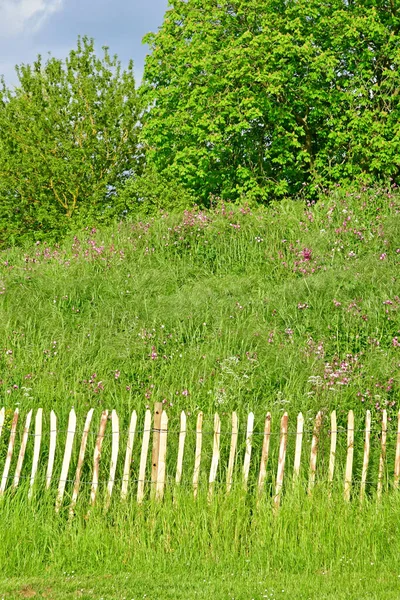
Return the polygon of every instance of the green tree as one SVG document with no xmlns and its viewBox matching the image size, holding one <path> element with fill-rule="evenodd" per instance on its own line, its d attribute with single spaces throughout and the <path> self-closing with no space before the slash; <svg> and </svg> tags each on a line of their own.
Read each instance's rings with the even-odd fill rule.
<svg viewBox="0 0 400 600">
<path fill-rule="evenodd" d="M 24 65 L 17 67 L 19 83 L 14 91 L 7 89 L 3 80 L 0 95 L 0 241 L 2 245 L 26 238 L 56 237 L 83 222 L 105 220 L 123 211 L 115 192 L 127 175 L 138 172 L 140 160 L 137 141 L 139 111 L 132 64 L 124 72 L 116 56 L 111 57 L 105 47 L 102 59 L 95 55 L 93 39 L 78 38 L 77 48 L 71 52 L 65 61 L 50 57 L 44 64 L 40 56 L 32 66 Z"/>
<path fill-rule="evenodd" d="M 400 164 L 399 127 L 400 54 L 399 47 L 400 10 L 398 0 L 332 0 L 328 3 L 320 0 L 262 0 L 172 0 L 159 33 L 148 35 L 145 39 L 152 51 L 147 57 L 141 94 L 147 110 L 143 117 L 143 139 L 148 161 L 160 172 L 176 177 L 201 201 L 206 202 L 212 194 L 233 200 L 245 194 L 262 201 L 288 194 L 296 194 L 305 186 L 316 191 L 337 181 L 367 182 L 398 177 Z"/>
</svg>

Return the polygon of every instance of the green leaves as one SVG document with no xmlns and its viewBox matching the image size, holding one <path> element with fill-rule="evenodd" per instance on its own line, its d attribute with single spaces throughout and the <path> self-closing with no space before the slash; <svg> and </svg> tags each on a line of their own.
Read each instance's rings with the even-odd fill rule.
<svg viewBox="0 0 400 600">
<path fill-rule="evenodd" d="M 105 47 L 102 59 L 95 56 L 93 41 L 85 37 L 78 39 L 77 49 L 71 51 L 65 62 L 51 57 L 44 64 L 40 55 L 33 65 L 22 65 L 17 68 L 19 84 L 13 93 L 3 85 L 0 97 L 0 245 L 24 238 L 56 237 L 78 224 L 88 221 L 103 221 L 114 215 L 114 192 L 128 174 L 138 171 L 138 107 L 132 63 L 125 72 L 116 57 L 111 57 Z"/>
<path fill-rule="evenodd" d="M 143 136 L 148 161 L 162 173 L 178 178 L 199 201 L 207 202 L 211 194 L 234 200 L 248 194 L 258 201 L 297 193 L 306 185 L 315 192 L 338 181 L 359 181 L 366 182 L 398 177 L 399 153 L 398 141 L 399 35 L 399 11 L 396 3 L 372 3 L 366 0 L 349 3 L 338 0 L 325 4 L 317 0 L 282 3 L 271 0 L 260 3 L 254 0 L 189 0 L 185 2 L 174 0 L 158 33 L 146 36 L 152 52 L 147 58 L 141 95 L 145 106 Z"/>
</svg>

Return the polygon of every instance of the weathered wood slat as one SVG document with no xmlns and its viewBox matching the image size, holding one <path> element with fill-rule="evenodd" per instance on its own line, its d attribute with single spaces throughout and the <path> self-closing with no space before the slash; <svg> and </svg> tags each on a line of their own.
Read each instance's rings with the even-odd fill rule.
<svg viewBox="0 0 400 600">
<path fill-rule="evenodd" d="M 18 423 L 19 411 L 18 407 L 14 412 L 11 428 L 9 441 L 5 463 L 1 482 L 0 487 L 0 495 L 3 495 L 7 486 L 10 467 L 15 443 L 17 426 Z"/>
<path fill-rule="evenodd" d="M 135 410 L 132 413 L 129 427 L 127 443 L 124 466 L 122 483 L 121 490 L 121 499 L 126 500 L 128 493 L 128 488 L 129 482 L 130 472 L 132 461 L 132 455 L 137 423 L 137 414 Z"/>
<path fill-rule="evenodd" d="M 252 450 L 252 439 L 254 427 L 254 415 L 251 411 L 248 416 L 246 435 L 245 448 L 245 452 L 243 468 L 243 486 L 246 491 L 247 489 L 248 481 L 250 466 Z"/>
<path fill-rule="evenodd" d="M 51 482 L 54 465 L 56 448 L 57 430 L 57 418 L 53 410 L 52 410 L 50 414 L 50 432 L 49 453 L 47 470 L 46 475 L 46 489 L 49 489 Z"/>
<path fill-rule="evenodd" d="M 229 458 L 227 471 L 226 482 L 226 490 L 228 494 L 231 489 L 233 481 L 233 473 L 236 456 L 237 447 L 238 439 L 238 417 L 236 412 L 232 412 L 232 426 L 231 441 Z"/>
<path fill-rule="evenodd" d="M 90 503 L 92 506 L 95 504 L 99 482 L 99 475 L 101 452 L 102 447 L 104 439 L 106 429 L 108 417 L 108 410 L 104 410 L 101 415 L 99 431 L 97 437 L 94 451 L 93 464 L 92 484 L 91 486 Z"/>
<path fill-rule="evenodd" d="M 161 402 L 156 402 L 154 409 L 153 432 L 152 462 L 151 477 L 152 486 L 151 484 L 151 497 L 155 498 L 154 497 L 156 492 L 158 472 L 159 449 L 160 439 L 161 417 L 162 417 L 163 407 Z"/>
<path fill-rule="evenodd" d="M 268 412 L 266 416 L 264 427 L 263 442 L 261 454 L 260 467 L 258 481 L 258 492 L 260 496 L 264 490 L 264 485 L 266 477 L 269 452 L 271 429 L 271 414 Z"/>
<path fill-rule="evenodd" d="M 295 454 L 293 472 L 293 482 L 296 483 L 299 479 L 301 463 L 302 442 L 303 438 L 304 422 L 304 418 L 302 414 L 303 413 L 299 413 L 297 419 L 296 439 L 295 448 Z"/>
<path fill-rule="evenodd" d="M 280 434 L 280 441 L 278 463 L 275 491 L 274 501 L 274 505 L 275 509 L 279 508 L 281 500 L 281 496 L 283 485 L 287 445 L 288 425 L 288 414 L 285 412 L 281 419 Z"/>
<path fill-rule="evenodd" d="M 196 438 L 195 459 L 193 477 L 193 493 L 195 498 L 197 497 L 199 480 L 200 474 L 201 463 L 202 445 L 202 433 L 203 413 L 200 411 L 197 417 L 196 428 Z"/>
<path fill-rule="evenodd" d="M 140 461 L 139 470 L 138 480 L 137 497 L 137 501 L 139 504 L 143 502 L 144 496 L 144 490 L 146 470 L 148 452 L 150 439 L 151 425 L 151 414 L 150 410 L 146 410 L 144 424 L 142 445 Z"/>
<path fill-rule="evenodd" d="M 13 488 L 16 488 L 18 486 L 20 478 L 25 454 L 29 435 L 29 432 L 33 410 L 31 409 L 27 414 L 21 444 L 20 450 L 17 463 L 16 468 L 15 474 L 13 482 Z"/>
<path fill-rule="evenodd" d="M 310 468 L 308 488 L 308 493 L 311 494 L 315 484 L 317 463 L 317 458 L 319 442 L 319 438 L 322 425 L 322 411 L 319 411 L 316 416 L 312 439 L 310 461 Z"/>
<path fill-rule="evenodd" d="M 112 432 L 112 445 L 110 467 L 110 472 L 107 487 L 106 503 L 106 507 L 108 507 L 110 503 L 115 481 L 116 472 L 119 450 L 119 439 L 120 435 L 119 426 L 119 417 L 114 409 L 111 414 Z"/>
<path fill-rule="evenodd" d="M 68 421 L 67 432 L 64 455 L 62 465 L 56 501 L 56 511 L 58 512 L 61 507 L 68 477 L 69 468 L 71 459 L 76 428 L 76 414 L 74 408 L 70 412 Z"/>
<path fill-rule="evenodd" d="M 365 492 L 367 477 L 369 461 L 370 451 L 370 445 L 371 423 L 371 413 L 368 409 L 366 413 L 365 424 L 365 434 L 364 447 L 363 462 L 361 479 L 360 490 L 360 498 L 361 504 L 365 497 Z"/>
<path fill-rule="evenodd" d="M 396 451 L 395 455 L 394 476 L 394 481 L 393 485 L 394 489 L 399 489 L 400 471 L 400 410 L 398 411 L 397 428 Z"/>
<path fill-rule="evenodd" d="M 40 453 L 42 433 L 42 419 L 43 411 L 41 407 L 37 411 L 35 421 L 35 428 L 34 447 L 32 467 L 30 480 L 30 484 L 28 494 L 28 498 L 31 498 L 33 494 L 33 489 L 37 471 L 38 469 Z"/>
<path fill-rule="evenodd" d="M 156 494 L 155 496 L 158 501 L 162 500 L 164 494 L 166 475 L 166 462 L 167 444 L 168 422 L 168 418 L 167 413 L 163 410 L 161 417 L 160 428 L 159 447 L 158 470 L 156 485 Z"/>
<path fill-rule="evenodd" d="M 354 456 L 354 413 L 351 409 L 348 414 L 347 444 L 347 453 L 345 474 L 344 491 L 344 498 L 347 503 L 350 499 L 352 480 L 353 456 Z"/>
<path fill-rule="evenodd" d="M 181 481 L 182 476 L 183 462 L 185 443 L 187 428 L 187 421 L 186 414 L 182 410 L 180 420 L 180 430 L 179 437 L 178 454 L 177 461 L 176 476 L 175 481 L 178 486 Z"/>
<path fill-rule="evenodd" d="M 331 416 L 331 427 L 330 434 L 331 438 L 330 443 L 329 469 L 328 476 L 328 482 L 332 485 L 334 475 L 335 461 L 336 456 L 337 436 L 337 422 L 336 411 L 332 411 Z"/>
<path fill-rule="evenodd" d="M 208 500 L 210 501 L 213 495 L 215 481 L 217 473 L 218 466 L 220 455 L 220 442 L 221 424 L 219 415 L 216 413 L 214 416 L 214 422 L 213 445 L 213 451 L 210 472 L 209 479 Z"/>
<path fill-rule="evenodd" d="M 86 450 L 89 432 L 94 410 L 93 408 L 88 411 L 85 422 L 83 431 L 75 476 L 74 484 L 71 501 L 70 510 L 70 516 L 72 516 L 74 511 L 75 506 L 77 502 L 80 486 L 81 476 Z"/>
<path fill-rule="evenodd" d="M 381 443 L 381 449 L 379 461 L 378 475 L 377 490 L 377 497 L 379 501 L 382 496 L 383 482 L 385 465 L 386 461 L 386 451 L 387 429 L 387 412 L 385 408 L 382 412 L 382 420 Z"/>
</svg>

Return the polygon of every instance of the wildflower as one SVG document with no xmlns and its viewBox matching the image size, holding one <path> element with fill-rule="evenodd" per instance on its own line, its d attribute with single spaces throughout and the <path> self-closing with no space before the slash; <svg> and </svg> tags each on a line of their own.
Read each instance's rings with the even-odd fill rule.
<svg viewBox="0 0 400 600">
<path fill-rule="evenodd" d="M 184 396 L 188 396 L 189 395 L 189 391 L 186 389 L 185 388 L 182 392 L 183 397 Z"/>
<path fill-rule="evenodd" d="M 306 303 L 298 303 L 297 308 L 299 310 L 308 309 L 309 307 L 310 306 Z"/>
<path fill-rule="evenodd" d="M 392 340 L 392 345 L 395 347 L 400 347 L 400 342 L 398 338 L 396 337 L 395 336 Z"/>
<path fill-rule="evenodd" d="M 116 380 L 120 377 L 120 372 L 121 371 L 117 370 L 114 372 L 114 376 Z"/>
<path fill-rule="evenodd" d="M 152 351 L 150 355 L 148 356 L 152 359 L 150 360 L 156 360 L 158 357 L 157 350 L 156 352 L 156 347 L 154 346 L 152 346 Z"/>
<path fill-rule="evenodd" d="M 302 255 L 304 260 L 308 260 L 307 261 L 312 259 L 312 250 L 308 248 L 304 248 L 301 252 Z"/>
<path fill-rule="evenodd" d="M 285 332 L 288 336 L 292 336 L 293 334 L 293 330 L 289 328 L 287 328 L 286 330 L 285 328 Z"/>
<path fill-rule="evenodd" d="M 333 302 L 336 307 L 340 307 L 341 305 L 341 303 L 335 299 L 333 299 Z"/>
<path fill-rule="evenodd" d="M 380 258 L 381 262 L 382 261 L 386 259 L 387 255 L 386 253 L 382 253 L 379 258 Z"/>
</svg>

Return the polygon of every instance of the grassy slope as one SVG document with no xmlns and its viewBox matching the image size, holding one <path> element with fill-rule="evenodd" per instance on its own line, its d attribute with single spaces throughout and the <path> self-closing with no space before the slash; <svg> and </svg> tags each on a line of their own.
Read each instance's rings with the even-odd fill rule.
<svg viewBox="0 0 400 600">
<path fill-rule="evenodd" d="M 37 247 L 3 253 L 0 268 L 0 340 L 1 394 L 9 416 L 16 403 L 24 410 L 33 407 L 55 408 L 62 421 L 73 404 L 81 417 L 88 406 L 118 408 L 125 428 L 132 408 L 140 410 L 158 400 L 165 400 L 173 421 L 183 408 L 190 413 L 200 407 L 205 413 L 255 410 L 257 424 L 268 408 L 277 418 L 285 408 L 293 415 L 301 409 L 310 421 L 318 409 L 338 409 L 339 423 L 345 424 L 345 412 L 352 407 L 359 417 L 370 407 L 376 420 L 384 406 L 392 419 L 397 412 L 400 354 L 400 309 L 398 273 L 400 258 L 400 203 L 398 197 L 368 192 L 359 196 L 332 197 L 313 208 L 291 203 L 253 212 L 226 207 L 207 214 L 195 212 L 96 232 L 87 231 L 57 248 Z M 164 517 L 156 519 L 135 513 L 126 525 L 126 511 L 91 520 L 77 519 L 72 530 L 38 502 L 27 508 L 25 500 L 1 507 L 0 561 L 4 577 L 24 577 L 0 582 L 0 597 L 12 598 L 42 590 L 50 597 L 75 597 L 81 588 L 83 597 L 125 597 L 176 598 L 250 598 L 285 597 L 284 588 L 295 598 L 368 598 L 394 597 L 399 585 L 395 565 L 398 554 L 398 506 L 389 498 L 377 514 L 375 505 L 348 513 L 338 494 L 330 504 L 320 499 L 313 504 L 288 495 L 283 521 L 271 521 L 270 507 L 260 519 L 257 535 L 250 505 L 242 512 L 222 504 L 220 510 L 200 502 L 196 518 L 192 503 L 183 498 L 181 510 L 166 504 Z M 155 576 L 174 582 L 161 593 Z M 215 590 L 211 593 L 202 579 L 208 571 Z M 6 451 L 4 436 L 0 443 L 1 465 Z M 79 586 L 68 576 L 75 569 Z M 231 596 L 231 571 L 236 590 Z M 148 575 L 151 562 L 159 565 Z M 371 595 L 360 592 L 366 586 Z M 380 565 L 374 572 L 371 562 Z"/>
</svg>

